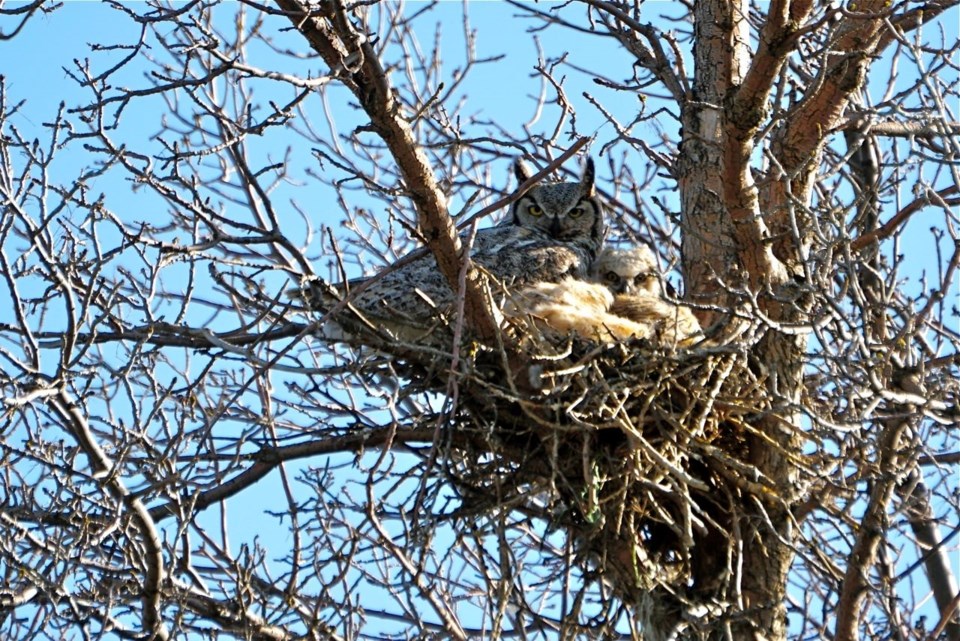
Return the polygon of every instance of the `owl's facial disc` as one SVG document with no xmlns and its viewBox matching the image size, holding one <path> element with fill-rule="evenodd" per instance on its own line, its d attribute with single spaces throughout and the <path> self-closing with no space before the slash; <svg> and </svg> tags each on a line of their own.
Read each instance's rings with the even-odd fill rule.
<svg viewBox="0 0 960 641">
<path fill-rule="evenodd" d="M 579 218 L 584 215 L 588 211 L 589 205 L 585 201 L 581 201 L 566 214 L 571 218 L 575 219 Z"/>
<path fill-rule="evenodd" d="M 548 230 L 551 236 L 556 239 L 562 239 L 562 229 L 559 216 L 553 216 L 550 221 L 550 224 Z"/>
<path fill-rule="evenodd" d="M 592 205 L 589 200 L 583 199 L 574 206 L 561 215 L 555 216 L 551 222 L 549 230 L 551 236 L 559 240 L 573 240 L 581 237 L 585 234 L 581 220 L 584 216 L 592 211 Z"/>
<path fill-rule="evenodd" d="M 610 290 L 615 294 L 633 293 L 629 291 L 628 284 L 620 275 L 614 272 L 610 271 L 604 277 L 605 282 Z"/>
</svg>

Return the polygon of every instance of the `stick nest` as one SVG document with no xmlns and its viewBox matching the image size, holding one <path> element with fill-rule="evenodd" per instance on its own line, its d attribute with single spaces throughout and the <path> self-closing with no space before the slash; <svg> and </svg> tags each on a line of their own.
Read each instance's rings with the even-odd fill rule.
<svg viewBox="0 0 960 641">
<path fill-rule="evenodd" d="M 548 334 L 525 336 L 522 354 L 509 356 L 500 350 L 480 351 L 465 359 L 458 370 L 456 419 L 445 442 L 447 473 L 463 495 L 465 511 L 483 513 L 505 508 L 522 511 L 570 533 L 575 552 L 626 598 L 634 598 L 655 586 L 711 588 L 725 561 L 722 548 L 712 549 L 714 539 L 721 544 L 727 540 L 730 506 L 745 491 L 764 491 L 750 479 L 746 437 L 750 419 L 770 409 L 762 404 L 761 381 L 748 369 L 746 355 L 736 348 L 704 342 L 687 347 L 665 346 L 646 340 L 600 345 L 579 339 Z"/>
</svg>

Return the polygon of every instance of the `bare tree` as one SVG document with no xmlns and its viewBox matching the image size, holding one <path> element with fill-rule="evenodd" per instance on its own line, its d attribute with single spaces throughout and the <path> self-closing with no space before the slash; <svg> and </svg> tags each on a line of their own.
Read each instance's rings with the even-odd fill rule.
<svg viewBox="0 0 960 641">
<path fill-rule="evenodd" d="M 956 278 L 960 257 L 957 1 L 821 3 L 802 0 L 463 4 L 278 0 L 274 3 L 195 1 L 177 4 L 108 2 L 85 10 L 123 16 L 136 38 L 93 32 L 66 72 L 77 88 L 59 108 L 26 102 L 0 78 L 0 395 L 1 399 L 0 632 L 10 639 L 138 638 L 347 639 L 361 638 L 960 639 L 958 586 L 949 561 L 958 533 L 958 346 Z M 575 171 L 575 154 L 595 156 L 613 244 L 649 243 L 706 330 L 703 340 L 676 348 L 641 340 L 602 345 L 503 320 L 483 271 L 469 260 L 471 238 L 521 192 L 546 175 Z M 292 288 L 384 273 L 410 255 L 430 255 L 462 304 L 430 344 L 406 342 L 353 314 L 348 299 L 317 312 L 287 294 Z M 493 12 L 502 25 L 523 25 L 537 55 L 522 62 L 529 88 L 513 96 L 476 78 L 513 72 L 520 49 L 484 55 L 497 35 L 472 27 L 470 12 Z M 77 8 L 38 2 L 0 10 L 3 58 L 34 36 L 29 27 Z M 543 171 L 516 190 L 507 183 L 507 160 L 524 155 Z M 503 105 L 515 118 L 484 115 Z"/>
</svg>

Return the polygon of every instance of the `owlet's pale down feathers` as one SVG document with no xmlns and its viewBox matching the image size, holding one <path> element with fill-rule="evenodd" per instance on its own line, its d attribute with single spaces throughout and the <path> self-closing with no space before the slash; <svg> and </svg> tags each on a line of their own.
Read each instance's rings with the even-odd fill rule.
<svg viewBox="0 0 960 641">
<path fill-rule="evenodd" d="M 660 279 L 653 253 L 648 247 L 639 246 L 628 250 L 606 249 L 601 252 L 591 270 L 591 281 L 569 278 L 557 283 L 539 283 L 527 287 L 519 294 L 513 308 L 522 310 L 552 329 L 564 333 L 573 332 L 586 339 L 606 342 L 632 339 L 647 339 L 661 345 L 677 345 L 700 334 L 699 324 L 689 308 L 665 300 L 660 293 Z"/>
</svg>

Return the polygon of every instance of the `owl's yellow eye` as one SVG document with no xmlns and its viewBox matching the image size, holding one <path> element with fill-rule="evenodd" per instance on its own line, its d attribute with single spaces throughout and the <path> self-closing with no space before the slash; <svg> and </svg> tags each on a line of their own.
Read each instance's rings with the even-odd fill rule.
<svg viewBox="0 0 960 641">
<path fill-rule="evenodd" d="M 618 282 L 620 276 L 616 272 L 610 271 L 603 276 L 607 282 L 614 283 Z"/>
<path fill-rule="evenodd" d="M 584 214 L 586 210 L 585 206 L 581 204 L 582 205 L 578 205 L 568 212 L 569 217 L 574 219 L 578 218 Z"/>
<path fill-rule="evenodd" d="M 649 273 L 643 273 L 637 275 L 634 280 L 635 284 L 639 285 L 653 278 L 653 275 Z"/>
<path fill-rule="evenodd" d="M 533 204 L 528 207 L 528 212 L 531 216 L 538 217 L 544 213 L 542 208 L 535 204 Z"/>
</svg>

